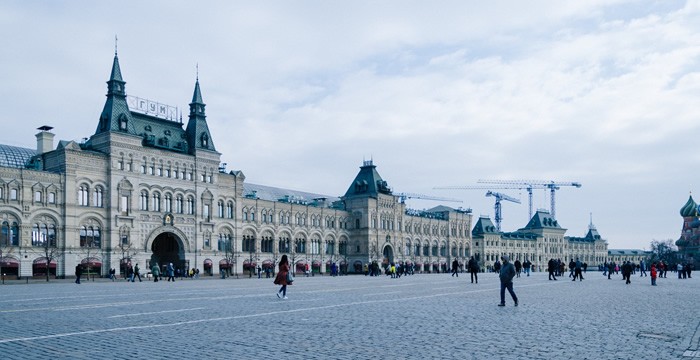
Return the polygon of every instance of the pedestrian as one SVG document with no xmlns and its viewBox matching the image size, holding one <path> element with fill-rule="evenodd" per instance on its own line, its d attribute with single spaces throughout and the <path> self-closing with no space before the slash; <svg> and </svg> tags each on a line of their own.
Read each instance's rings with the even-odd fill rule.
<svg viewBox="0 0 700 360">
<path fill-rule="evenodd" d="M 531 263 L 529 259 L 526 259 L 526 260 L 523 265 L 524 269 L 524 271 L 527 275 L 528 277 L 530 276 L 530 272 L 532 264 Z"/>
<path fill-rule="evenodd" d="M 110 280 L 111 278 L 112 282 L 114 282 L 116 277 L 116 272 L 114 268 L 111 268 L 110 271 Z"/>
<path fill-rule="evenodd" d="M 608 279 L 611 279 L 611 275 L 615 272 L 616 272 L 617 265 L 613 262 L 611 261 L 608 266 Z"/>
<path fill-rule="evenodd" d="M 82 266 L 81 264 L 77 264 L 75 268 L 75 274 L 76 278 L 75 282 L 76 284 L 80 284 L 80 279 L 82 275 Z"/>
<path fill-rule="evenodd" d="M 138 263 L 137 263 L 134 268 L 134 274 L 132 278 L 132 282 L 135 282 L 135 278 L 138 277 L 140 283 L 142 280 L 140 276 L 140 269 Z"/>
<path fill-rule="evenodd" d="M 548 266 L 549 280 L 557 280 L 555 273 L 557 265 L 554 259 L 553 258 L 549 258 L 551 259 L 548 262 Z"/>
<path fill-rule="evenodd" d="M 519 259 L 516 259 L 516 261 L 514 263 L 516 273 L 516 277 L 519 278 L 522 269 L 522 265 Z"/>
<path fill-rule="evenodd" d="M 682 263 L 678 263 L 677 265 L 677 269 L 678 279 L 682 279 L 683 274 L 684 270 L 684 267 Z"/>
<path fill-rule="evenodd" d="M 640 260 L 639 265 L 640 273 L 640 277 L 644 276 L 645 277 L 647 276 L 646 269 L 646 265 L 644 261 L 642 260 Z"/>
<path fill-rule="evenodd" d="M 168 277 L 167 281 L 169 282 L 172 280 L 174 283 L 175 281 L 173 264 L 171 263 L 169 263 L 166 269 Z"/>
<path fill-rule="evenodd" d="M 575 281 L 578 277 L 580 282 L 583 280 L 582 273 L 582 264 L 581 262 L 577 257 L 574 266 L 574 279 L 571 281 Z"/>
<path fill-rule="evenodd" d="M 126 270 L 127 272 L 127 282 L 133 282 L 134 273 L 134 269 L 130 262 L 129 264 L 128 262 Z"/>
<path fill-rule="evenodd" d="M 152 267 L 151 272 L 153 276 L 154 280 L 154 282 L 158 282 L 159 281 L 160 271 L 159 267 L 157 263 L 153 263 L 155 264 Z"/>
<path fill-rule="evenodd" d="M 626 280 L 626 284 L 630 284 L 631 283 L 630 276 L 631 278 L 632 269 L 633 265 L 628 261 L 627 261 L 622 265 L 622 270 L 623 280 Z"/>
<path fill-rule="evenodd" d="M 514 306 L 518 306 L 518 299 L 513 289 L 513 279 L 515 275 L 515 270 L 514 265 L 510 263 L 507 255 L 503 255 L 501 258 L 502 262 L 502 266 L 499 273 L 500 285 L 501 283 L 500 292 L 500 302 L 497 306 L 505 306 L 505 290 L 507 289 L 511 296 L 514 302 Z"/>
<path fill-rule="evenodd" d="M 458 278 L 458 270 L 459 264 L 457 259 L 454 259 L 452 263 L 452 273 L 451 275 L 452 277 L 457 276 Z"/>
<path fill-rule="evenodd" d="M 472 256 L 469 261 L 468 263 L 468 267 L 471 275 L 471 282 L 474 283 L 476 282 L 478 285 L 478 276 L 479 268 L 478 261 Z"/>
<path fill-rule="evenodd" d="M 286 296 L 287 285 L 291 285 L 291 282 L 288 281 L 288 276 L 290 269 L 289 263 L 287 255 L 283 255 L 279 263 L 279 270 L 273 283 L 282 287 L 278 290 L 277 295 L 278 298 L 287 299 L 289 298 Z"/>
<path fill-rule="evenodd" d="M 257 271 L 258 279 L 260 279 L 262 274 L 262 270 L 259 264 L 257 267 Z"/>
<path fill-rule="evenodd" d="M 653 262 L 650 269 L 651 279 L 651 284 L 652 286 L 656 286 L 657 271 L 654 263 Z"/>
</svg>

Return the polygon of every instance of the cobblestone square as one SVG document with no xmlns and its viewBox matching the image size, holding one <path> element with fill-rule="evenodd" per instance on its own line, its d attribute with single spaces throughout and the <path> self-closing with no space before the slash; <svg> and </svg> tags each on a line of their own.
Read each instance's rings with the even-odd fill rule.
<svg viewBox="0 0 700 360">
<path fill-rule="evenodd" d="M 479 273 L 479 284 L 471 284 L 467 272 L 456 278 L 446 274 L 413 275 L 399 278 L 355 276 L 331 277 L 326 276 L 298 277 L 288 291 L 289 300 L 278 299 L 271 279 L 210 279 L 131 283 L 101 279 L 76 285 L 70 280 L 53 280 L 49 283 L 14 284 L 0 286 L 0 355 L 4 358 L 61 359 L 128 358 L 209 358 L 364 359 L 368 358 L 563 359 L 700 359 L 698 327 L 700 323 L 696 299 L 700 289 L 696 279 L 678 280 L 673 272 L 652 288 L 649 277 L 632 276 L 632 284 L 626 285 L 619 274 L 609 280 L 598 272 L 587 272 L 583 281 L 573 282 L 565 276 L 550 282 L 544 272 L 515 278 L 515 290 L 521 302 L 517 308 L 506 295 L 507 307 L 499 307 L 499 286 L 497 274 Z"/>
</svg>

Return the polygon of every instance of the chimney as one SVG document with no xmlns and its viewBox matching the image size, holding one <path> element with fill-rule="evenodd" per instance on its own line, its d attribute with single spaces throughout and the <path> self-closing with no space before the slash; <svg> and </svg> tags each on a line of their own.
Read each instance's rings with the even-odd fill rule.
<svg viewBox="0 0 700 360">
<path fill-rule="evenodd" d="M 49 132 L 53 127 L 45 125 L 37 128 L 40 132 L 36 134 L 37 142 L 37 153 L 42 154 L 53 150 L 53 141 L 55 134 Z"/>
</svg>

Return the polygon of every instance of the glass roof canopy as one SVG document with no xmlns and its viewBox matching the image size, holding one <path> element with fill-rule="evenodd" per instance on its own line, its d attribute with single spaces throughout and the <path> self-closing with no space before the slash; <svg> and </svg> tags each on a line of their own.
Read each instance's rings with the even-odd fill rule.
<svg viewBox="0 0 700 360">
<path fill-rule="evenodd" d="M 18 147 L 0 144 L 0 166 L 5 167 L 20 168 L 24 168 L 28 160 L 32 157 L 36 155 L 36 149 L 31 149 Z"/>
</svg>

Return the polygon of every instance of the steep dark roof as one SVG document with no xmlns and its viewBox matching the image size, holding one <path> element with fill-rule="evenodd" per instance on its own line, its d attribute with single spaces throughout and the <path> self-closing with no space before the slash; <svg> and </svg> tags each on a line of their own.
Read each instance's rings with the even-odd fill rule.
<svg viewBox="0 0 700 360">
<path fill-rule="evenodd" d="M 499 232 L 497 231 L 495 226 L 489 217 L 482 216 L 476 223 L 472 231 L 472 235 L 475 236 L 486 234 L 498 234 Z"/>
<path fill-rule="evenodd" d="M 343 197 L 348 197 L 360 195 L 375 197 L 380 193 L 387 194 L 392 194 L 392 191 L 387 182 L 383 180 L 376 170 L 376 166 L 374 166 L 371 160 L 369 161 L 365 161 L 359 172 Z"/>
<path fill-rule="evenodd" d="M 507 233 L 502 233 L 501 235 L 502 239 L 511 240 L 537 240 L 537 235 L 528 233 L 514 232 L 509 232 Z"/>
<path fill-rule="evenodd" d="M 691 195 L 685 205 L 681 208 L 680 213 L 681 217 L 691 217 L 695 216 L 696 218 L 699 214 L 698 209 L 698 204 L 693 200 L 692 195 Z"/>
<path fill-rule="evenodd" d="M 184 153 L 188 153 L 189 149 L 185 131 L 182 124 L 178 122 L 164 119 L 135 112 L 131 112 L 133 130 L 136 135 L 141 136 L 144 140 L 144 145 Z"/>
<path fill-rule="evenodd" d="M 561 229 L 561 227 L 558 223 L 558 221 L 551 216 L 549 212 L 542 210 L 538 210 L 529 222 L 524 229 L 533 229 L 552 228 Z"/>
</svg>

